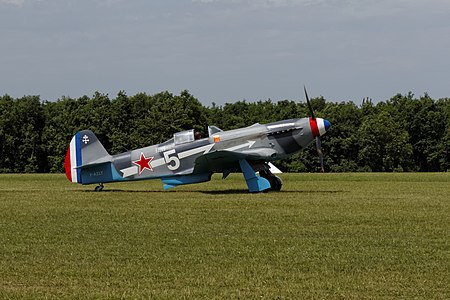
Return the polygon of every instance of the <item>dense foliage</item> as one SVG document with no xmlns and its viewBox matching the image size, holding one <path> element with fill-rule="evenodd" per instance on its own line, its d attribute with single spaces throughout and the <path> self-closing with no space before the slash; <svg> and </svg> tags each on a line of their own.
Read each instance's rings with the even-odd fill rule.
<svg viewBox="0 0 450 300">
<path fill-rule="evenodd" d="M 308 116 L 308 110 L 305 104 L 286 100 L 275 103 L 269 100 L 254 103 L 240 101 L 222 106 L 205 107 L 186 90 L 179 95 L 164 92 L 153 95 L 141 93 L 129 97 L 122 91 L 112 101 L 107 95 L 96 92 L 91 98 L 86 96 L 76 99 L 64 97 L 55 102 L 41 101 L 39 96 L 26 96 L 15 100 L 7 95 L 0 97 L 0 172 L 62 172 L 64 158 L 70 139 L 78 130 L 89 129 L 95 133 L 108 151 L 113 154 L 161 142 L 169 138 L 175 132 L 193 128 L 206 134 L 207 125 L 215 125 L 225 130 L 248 126 L 254 123 L 265 123 L 286 119 Z M 433 100 L 427 94 L 417 99 L 412 94 L 404 95 L 397 94 L 388 101 L 375 104 L 366 99 L 359 107 L 352 102 L 331 103 L 322 98 L 311 99 L 316 116 L 326 118 L 332 123 L 332 129 L 321 139 L 324 151 L 326 170 L 334 172 L 369 171 L 379 172 L 408 171 L 446 171 L 450 169 L 450 98 Z M 277 164 L 285 171 L 296 172 L 319 172 L 319 163 L 314 145 Z"/>
</svg>

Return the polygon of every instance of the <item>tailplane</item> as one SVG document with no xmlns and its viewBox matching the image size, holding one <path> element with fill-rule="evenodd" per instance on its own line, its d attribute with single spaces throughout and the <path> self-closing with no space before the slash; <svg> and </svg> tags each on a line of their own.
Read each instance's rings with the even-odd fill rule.
<svg viewBox="0 0 450 300">
<path fill-rule="evenodd" d="M 64 164 L 66 176 L 70 182 L 83 183 L 81 174 L 82 168 L 87 167 L 110 163 L 112 158 L 92 131 L 88 130 L 84 130 L 76 133 L 73 137 L 69 145 Z"/>
</svg>

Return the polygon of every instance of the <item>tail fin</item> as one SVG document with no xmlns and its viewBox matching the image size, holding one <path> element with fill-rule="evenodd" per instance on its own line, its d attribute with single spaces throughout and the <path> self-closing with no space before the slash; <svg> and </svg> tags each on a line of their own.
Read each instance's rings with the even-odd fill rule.
<svg viewBox="0 0 450 300">
<path fill-rule="evenodd" d="M 76 133 L 73 137 L 69 145 L 64 164 L 66 176 L 70 182 L 82 183 L 81 168 L 85 166 L 101 164 L 111 161 L 111 157 L 92 131 L 88 130 L 84 130 Z"/>
</svg>

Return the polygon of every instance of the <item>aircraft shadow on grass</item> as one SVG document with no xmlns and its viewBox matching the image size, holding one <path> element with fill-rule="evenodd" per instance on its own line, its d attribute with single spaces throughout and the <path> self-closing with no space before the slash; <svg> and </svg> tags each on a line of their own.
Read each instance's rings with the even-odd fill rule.
<svg viewBox="0 0 450 300">
<path fill-rule="evenodd" d="M 110 193 L 159 193 L 163 194 L 172 193 L 189 193 L 198 194 L 221 195 L 249 195 L 248 190 L 242 189 L 217 190 L 192 190 L 172 191 L 166 192 L 168 191 L 154 190 L 132 190 L 110 189 L 105 189 L 101 192 Z M 345 193 L 349 191 L 341 190 L 306 190 L 302 191 L 285 190 L 281 191 L 276 192 L 278 193 L 291 194 L 295 193 L 302 194 L 326 194 Z M 94 193 L 97 191 L 91 190 L 79 190 L 76 192 L 87 193 Z"/>
</svg>

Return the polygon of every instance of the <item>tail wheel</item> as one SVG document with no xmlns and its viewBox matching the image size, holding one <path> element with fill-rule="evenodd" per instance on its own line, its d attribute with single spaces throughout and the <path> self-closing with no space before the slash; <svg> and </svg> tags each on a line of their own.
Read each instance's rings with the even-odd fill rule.
<svg viewBox="0 0 450 300">
<path fill-rule="evenodd" d="M 103 184 L 100 183 L 99 185 L 95 187 L 95 191 L 98 192 L 102 191 L 104 187 Z"/>
</svg>

